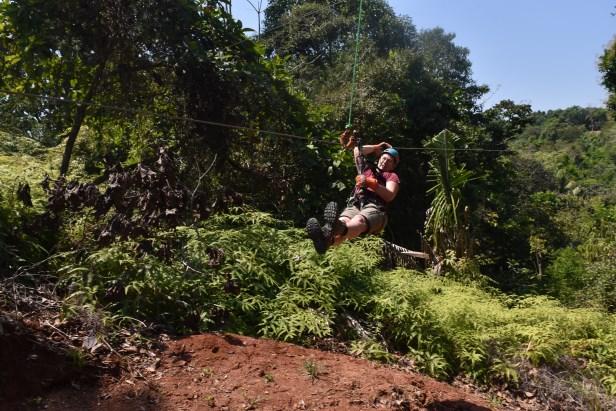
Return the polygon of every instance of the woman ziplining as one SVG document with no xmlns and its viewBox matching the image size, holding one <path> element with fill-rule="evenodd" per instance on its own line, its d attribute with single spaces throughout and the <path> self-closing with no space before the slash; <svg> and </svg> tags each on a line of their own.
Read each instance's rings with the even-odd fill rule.
<svg viewBox="0 0 616 411">
<path fill-rule="evenodd" d="M 323 216 L 324 226 L 320 224 L 318 218 L 312 217 L 306 222 L 306 230 L 318 253 L 324 254 L 330 246 L 334 246 L 363 234 L 374 234 L 382 231 L 387 222 L 387 209 L 389 205 L 395 198 L 399 190 L 400 181 L 398 176 L 394 171 L 400 160 L 399 152 L 386 142 L 375 145 L 362 145 L 356 133 L 352 133 L 348 128 L 340 135 L 340 141 L 344 149 L 353 149 L 355 165 L 358 173 L 355 179 L 355 186 L 345 209 L 339 216 L 337 202 L 331 202 L 326 205 Z M 364 157 L 374 155 L 377 159 L 377 163 L 373 164 Z"/>
<path fill-rule="evenodd" d="M 362 145 L 361 141 L 356 132 L 351 133 L 353 102 L 357 81 L 357 74 L 362 14 L 362 0 L 360 0 L 359 7 L 357 29 L 355 39 L 355 49 L 349 108 L 349 115 L 347 127 L 340 137 L 340 142 L 344 149 L 352 149 L 357 172 L 355 187 L 345 209 L 339 216 L 337 202 L 331 202 L 326 205 L 324 212 L 324 226 L 320 224 L 317 218 L 313 217 L 306 222 L 306 230 L 318 253 L 324 254 L 330 246 L 336 245 L 365 233 L 370 234 L 377 233 L 383 230 L 387 222 L 387 207 L 394 199 L 398 193 L 400 181 L 398 176 L 394 171 L 400 160 L 398 151 L 389 144 L 385 142 L 375 145 Z M 365 156 L 373 155 L 377 157 L 376 166 L 366 160 Z"/>
</svg>

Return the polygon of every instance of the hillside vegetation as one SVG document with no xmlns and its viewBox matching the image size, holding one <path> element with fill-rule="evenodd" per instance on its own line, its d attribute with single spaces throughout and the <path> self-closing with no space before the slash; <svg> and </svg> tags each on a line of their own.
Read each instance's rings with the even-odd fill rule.
<svg viewBox="0 0 616 411">
<path fill-rule="evenodd" d="M 409 17 L 397 16 L 384 0 L 365 0 L 365 22 L 359 44 L 361 55 L 355 104 L 349 107 L 358 5 L 356 1 L 269 1 L 262 38 L 256 42 L 229 13 L 230 1 L 105 1 L 84 7 L 81 1 L 0 3 L 0 308 L 30 307 L 30 300 L 16 301 L 43 287 L 50 290 L 63 319 L 90 324 L 91 339 L 112 349 L 126 326 L 141 339 L 153 331 L 179 335 L 220 330 L 311 345 L 334 338 L 350 353 L 383 362 L 400 362 L 442 380 L 465 380 L 487 387 L 499 387 L 569 409 L 614 409 L 616 388 L 616 167 L 616 127 L 611 109 L 574 107 L 544 113 L 505 99 L 487 110 L 479 103 L 489 88 L 474 82 L 467 49 L 454 43 L 455 35 L 438 28 L 418 32 Z M 432 259 L 413 268 L 385 252 L 382 237 L 361 237 L 318 256 L 301 227 L 330 200 L 344 202 L 353 185 L 355 170 L 350 153 L 338 147 L 338 137 L 349 117 L 367 144 L 387 141 L 401 148 L 401 190 L 391 208 L 383 238 L 407 248 L 426 250 Z M 602 68 L 609 89 L 609 53 L 607 49 Z"/>
</svg>

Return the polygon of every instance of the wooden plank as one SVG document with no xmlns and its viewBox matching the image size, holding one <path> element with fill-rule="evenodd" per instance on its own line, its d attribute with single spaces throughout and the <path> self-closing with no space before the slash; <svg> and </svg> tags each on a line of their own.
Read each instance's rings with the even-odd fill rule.
<svg viewBox="0 0 616 411">
<path fill-rule="evenodd" d="M 430 256 L 426 253 L 416 251 L 412 251 L 409 250 L 401 252 L 401 254 L 406 255 L 413 256 L 411 257 L 429 260 L 430 258 Z"/>
</svg>

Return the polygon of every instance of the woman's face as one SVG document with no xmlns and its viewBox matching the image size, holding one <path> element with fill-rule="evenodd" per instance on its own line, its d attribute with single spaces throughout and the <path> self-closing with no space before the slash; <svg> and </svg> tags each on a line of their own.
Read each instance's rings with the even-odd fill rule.
<svg viewBox="0 0 616 411">
<path fill-rule="evenodd" d="M 380 170 L 388 172 L 393 170 L 395 168 L 396 162 L 395 164 L 395 159 L 390 155 L 386 153 L 386 154 L 381 155 L 381 156 L 378 161 L 377 165 Z"/>
</svg>

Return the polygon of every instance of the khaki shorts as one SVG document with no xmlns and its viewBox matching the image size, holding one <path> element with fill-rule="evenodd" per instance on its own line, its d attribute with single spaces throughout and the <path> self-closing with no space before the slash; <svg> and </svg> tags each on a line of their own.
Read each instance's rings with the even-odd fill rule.
<svg viewBox="0 0 616 411">
<path fill-rule="evenodd" d="M 367 223 L 368 227 L 366 233 L 370 234 L 377 233 L 383 230 L 388 221 L 387 215 L 383 207 L 373 203 L 367 203 L 360 209 L 358 204 L 351 204 L 344 209 L 340 215 L 340 217 L 347 218 L 350 220 L 357 215 L 362 215 Z"/>
</svg>

